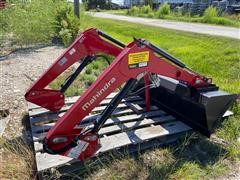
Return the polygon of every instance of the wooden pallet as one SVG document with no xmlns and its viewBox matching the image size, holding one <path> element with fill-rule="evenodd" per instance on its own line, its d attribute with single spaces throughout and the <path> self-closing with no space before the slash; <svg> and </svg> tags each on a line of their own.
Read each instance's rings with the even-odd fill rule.
<svg viewBox="0 0 240 180">
<path fill-rule="evenodd" d="M 103 155 L 112 151 L 121 151 L 127 148 L 130 153 L 137 151 L 172 142 L 190 130 L 191 128 L 155 106 L 151 106 L 149 112 L 145 112 L 145 103 L 143 99 L 138 96 L 134 96 L 123 99 L 121 102 L 113 113 L 110 119 L 106 121 L 103 128 L 99 131 L 101 147 L 96 153 L 95 157 Z M 43 139 L 47 132 L 55 123 L 71 106 L 79 97 L 66 98 L 66 104 L 59 113 L 54 113 L 30 103 L 28 104 L 29 110 L 30 122 L 36 158 L 37 171 L 41 173 L 52 168 L 60 169 L 66 173 L 81 166 L 81 162 L 70 158 L 57 155 L 51 155 L 43 152 L 41 143 L 39 141 Z M 84 119 L 86 122 L 95 120 L 115 95 L 117 93 L 111 93 L 106 99 L 101 102 L 99 106 L 94 109 L 91 114 Z"/>
</svg>

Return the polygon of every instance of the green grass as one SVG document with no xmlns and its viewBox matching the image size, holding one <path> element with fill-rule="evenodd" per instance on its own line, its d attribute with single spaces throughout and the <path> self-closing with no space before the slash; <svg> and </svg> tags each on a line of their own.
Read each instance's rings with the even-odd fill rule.
<svg viewBox="0 0 240 180">
<path fill-rule="evenodd" d="M 236 93 L 240 93 L 240 85 L 239 87 L 240 79 L 240 65 L 239 61 L 240 57 L 240 44 L 239 40 L 230 39 L 226 38 L 202 35 L 171 30 L 161 28 L 149 27 L 142 25 L 118 21 L 110 20 L 104 20 L 96 18 L 86 19 L 83 24 L 85 28 L 90 27 L 96 27 L 106 32 L 117 39 L 125 43 L 130 43 L 133 39 L 133 37 L 144 38 L 150 41 L 159 47 L 164 49 L 179 59 L 183 62 L 189 67 L 198 72 L 208 77 L 212 77 L 214 82 L 223 90 Z"/>
<path fill-rule="evenodd" d="M 74 16 L 73 9 L 73 5 L 68 3 L 65 1 L 59 1 L 47 0 L 43 1 L 39 0 L 35 0 L 33 1 L 18 1 L 14 2 L 14 5 L 10 5 L 6 8 L 0 11 L 0 55 L 5 55 L 17 49 L 31 47 L 36 46 L 36 44 L 44 45 L 48 45 L 52 42 L 57 42 L 62 43 L 67 47 L 71 42 L 77 36 L 80 26 L 78 18 Z M 84 16 L 84 7 L 80 6 L 81 17 Z"/>
<path fill-rule="evenodd" d="M 81 95 L 87 87 L 89 87 L 96 79 L 99 75 L 105 68 L 107 66 L 107 62 L 103 59 L 102 58 L 98 58 L 97 60 L 87 66 L 83 72 L 78 77 L 73 83 L 69 89 L 65 92 L 65 96 L 74 96 Z M 50 84 L 50 87 L 53 89 L 59 89 L 65 80 L 66 78 L 70 76 L 74 69 L 72 68 L 70 68 L 60 76 L 54 81 Z M 110 56 L 109 59 L 111 59 Z"/>
<path fill-rule="evenodd" d="M 197 134 L 193 134 L 185 137 L 173 145 L 168 146 L 164 148 L 158 148 L 141 153 L 135 156 L 129 156 L 117 155 L 104 157 L 94 162 L 86 162 L 85 170 L 80 173 L 68 175 L 77 178 L 84 177 L 88 179 L 156 179 L 215 179 L 231 171 L 232 167 L 240 163 L 240 144 L 237 140 L 240 135 L 240 125 L 239 121 L 240 117 L 239 103 L 232 109 L 236 115 L 225 120 L 216 132 L 217 137 L 224 139 L 228 143 L 225 145 L 211 142 L 206 138 Z M 234 93 L 240 93 L 240 74 L 239 70 L 240 68 L 239 57 L 240 59 L 239 45 L 240 41 L 232 39 L 181 32 L 159 28 L 149 27 L 142 25 L 110 20 L 104 20 L 86 16 L 82 21 L 83 28 L 95 27 L 100 29 L 119 40 L 127 44 L 132 41 L 134 37 L 147 39 L 182 60 L 187 66 L 200 73 L 208 77 L 212 77 L 214 82 L 223 90 Z M 69 96 L 77 94 L 78 87 L 81 86 L 81 93 L 89 86 L 90 82 L 84 82 L 90 74 L 96 78 L 104 68 L 103 61 L 99 61 L 88 67 L 83 75 L 79 79 L 68 94 Z"/>
<path fill-rule="evenodd" d="M 206 21 L 206 19 L 202 16 L 197 15 L 193 16 L 192 16 L 188 14 L 183 15 L 179 13 L 175 13 L 171 12 L 171 13 L 167 15 L 161 16 L 158 15 L 157 11 L 153 11 L 146 14 L 147 13 L 140 13 L 142 12 L 131 14 L 127 13 L 127 10 L 109 10 L 111 11 L 106 11 L 104 12 L 114 13 L 112 14 L 126 15 L 139 17 L 152 18 L 157 18 L 169 20 L 181 21 L 185 22 L 202 23 L 210 24 L 227 26 L 236 27 L 240 28 L 240 16 L 238 15 L 227 15 L 215 17 L 212 18 L 211 21 Z"/>
</svg>

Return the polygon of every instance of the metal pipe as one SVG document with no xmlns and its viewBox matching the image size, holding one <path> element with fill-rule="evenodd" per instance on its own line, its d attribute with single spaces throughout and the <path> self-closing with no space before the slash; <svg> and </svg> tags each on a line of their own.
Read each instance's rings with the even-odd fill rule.
<svg viewBox="0 0 240 180">
<path fill-rule="evenodd" d="M 105 38 L 118 45 L 123 48 L 125 47 L 125 44 L 124 44 L 110 36 L 103 32 L 99 30 L 97 31 L 99 35 Z"/>
<path fill-rule="evenodd" d="M 93 59 L 93 57 L 89 56 L 85 57 L 81 62 L 81 63 L 74 73 L 62 84 L 60 91 L 62 93 L 64 93 L 69 87 L 81 72 Z"/>
<path fill-rule="evenodd" d="M 92 132 L 96 133 L 98 132 L 109 117 L 116 108 L 121 101 L 127 94 L 132 88 L 136 83 L 138 81 L 135 79 L 131 79 L 126 82 L 126 83 L 119 93 L 113 98 L 109 104 L 104 110 L 101 114 L 100 118 L 97 119 L 95 124 L 94 125 L 94 129 L 93 127 Z"/>
</svg>

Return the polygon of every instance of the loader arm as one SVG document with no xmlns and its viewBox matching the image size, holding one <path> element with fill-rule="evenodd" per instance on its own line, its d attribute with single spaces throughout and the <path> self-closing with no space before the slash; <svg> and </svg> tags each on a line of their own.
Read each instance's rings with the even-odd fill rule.
<svg viewBox="0 0 240 180">
<path fill-rule="evenodd" d="M 194 88 L 198 88 L 211 86 L 211 80 L 196 73 L 185 67 L 185 65 L 154 46 L 150 43 L 144 40 L 139 39 L 139 40 L 136 39 L 128 45 L 118 54 L 118 49 L 113 49 L 117 51 L 110 54 L 117 55 L 115 59 L 111 65 L 105 69 L 103 73 L 98 78 L 57 122 L 49 131 L 43 141 L 44 149 L 48 152 L 54 154 L 60 154 L 78 159 L 83 160 L 93 155 L 97 150 L 99 146 L 99 138 L 97 133 L 109 115 L 120 101 L 123 96 L 129 91 L 136 81 L 143 77 L 147 73 L 156 74 L 169 77 L 180 81 L 185 84 Z M 121 86 L 124 82 L 127 82 L 120 95 L 111 102 L 109 107 L 101 115 L 101 117 L 88 128 L 81 128 L 81 123 L 83 123 L 85 117 L 107 96 L 117 88 Z M 45 76 L 51 76 L 46 74 L 45 74 Z M 82 53 L 86 56 L 87 54 Z"/>
<path fill-rule="evenodd" d="M 114 56 L 117 56 L 125 45 L 114 39 L 108 36 L 102 32 L 96 29 L 89 29 L 81 34 L 72 44 L 46 71 L 32 86 L 25 95 L 26 100 L 33 103 L 52 111 L 58 111 L 64 104 L 64 95 L 62 91 L 56 90 L 46 89 L 46 87 L 62 73 L 68 68 L 75 63 L 79 61 L 82 65 L 80 63 L 80 70 L 82 70 L 86 65 L 92 61 L 97 54 L 102 53 Z M 107 40 L 103 39 L 104 37 L 109 39 Z"/>
</svg>

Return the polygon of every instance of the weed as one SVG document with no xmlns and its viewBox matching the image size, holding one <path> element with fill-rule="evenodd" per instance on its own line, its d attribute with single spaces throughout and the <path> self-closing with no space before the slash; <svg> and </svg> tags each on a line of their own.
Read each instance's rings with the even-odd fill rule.
<svg viewBox="0 0 240 180">
<path fill-rule="evenodd" d="M 56 42 L 60 42 L 67 46 L 74 40 L 79 32 L 80 28 L 80 22 L 78 18 L 74 14 L 73 10 L 73 6 L 65 1 L 59 1 L 47 0 L 43 1 L 37 0 L 33 0 L 31 1 L 17 1 L 11 6 L 1 11 L 0 16 L 0 27 L 1 25 L 0 34 L 1 38 L 0 43 L 0 47 L 4 46 L 4 42 L 10 42 L 16 46 L 27 46 L 38 43 L 43 44 L 47 44 L 54 40 L 58 40 Z M 84 22 L 84 6 L 81 6 L 81 17 Z"/>
<path fill-rule="evenodd" d="M 205 12 L 204 16 L 197 15 L 191 16 L 191 12 L 185 12 L 183 13 L 179 8 L 176 12 L 172 12 L 165 4 L 165 8 L 161 8 L 161 5 L 156 11 L 154 10 L 143 11 L 143 7 L 139 8 L 137 6 L 133 12 L 133 10 L 129 10 L 123 11 L 125 10 L 112 11 L 108 11 L 111 13 L 123 15 L 128 15 L 142 17 L 153 18 L 157 18 L 173 20 L 189 22 L 200 23 L 204 23 L 220 25 L 238 27 L 240 27 L 239 15 L 231 15 L 223 14 L 219 15 L 217 9 L 213 7 L 209 7 Z M 164 5 L 163 3 L 162 6 Z"/>
<path fill-rule="evenodd" d="M 54 21 L 54 12 L 55 12 L 54 8 L 55 6 L 53 0 L 39 1 L 35 0 L 30 2 L 26 1 L 24 2 L 16 2 L 15 5 L 5 9 L 3 12 L 7 18 L 7 22 L 5 22 L 4 26 L 8 34 L 9 33 L 13 33 L 16 40 L 20 45 L 35 43 L 41 43 L 48 42 L 54 34 L 54 29 L 53 25 Z"/>
<path fill-rule="evenodd" d="M 3 138 L 0 138 L 1 159 L 0 173 L 0 177 L 3 179 L 29 179 L 29 180 L 34 178 L 34 170 L 33 172 L 34 164 L 34 160 L 33 153 L 31 149 L 22 139 L 12 140 L 11 141 Z"/>
<path fill-rule="evenodd" d="M 176 161 L 171 152 L 168 148 L 164 149 L 156 149 L 153 151 L 146 152 L 142 155 L 140 155 L 142 159 L 144 166 L 147 166 L 149 171 L 149 178 L 152 179 L 166 179 L 171 173 L 174 169 L 174 167 L 176 163 Z"/>
<path fill-rule="evenodd" d="M 218 17 L 218 12 L 216 8 L 217 7 L 210 6 L 205 10 L 204 15 L 203 17 L 205 22 L 210 22 L 211 23 L 214 19 L 214 18 Z"/>
<path fill-rule="evenodd" d="M 175 159 L 170 149 L 166 148 L 164 149 L 155 149 L 154 151 L 150 151 L 146 152 L 142 155 L 140 155 L 143 162 L 146 166 L 151 167 L 155 164 L 171 164 L 175 162 Z"/>
<path fill-rule="evenodd" d="M 225 162 L 224 159 L 222 159 L 217 162 L 218 163 L 208 165 L 206 168 L 206 172 L 207 176 L 211 176 L 210 177 L 215 179 L 216 177 L 216 180 L 218 176 L 219 178 L 219 175 L 227 173 L 229 170 L 229 168 Z"/>
<path fill-rule="evenodd" d="M 132 179 L 147 178 L 143 176 L 145 176 L 147 175 L 146 168 L 141 166 L 141 164 L 135 159 L 127 157 L 123 159 L 116 159 L 116 156 L 114 161 L 110 164 L 104 164 L 105 168 L 102 168 L 98 170 L 100 171 L 96 171 L 90 175 L 89 179 L 113 179 Z"/>
<path fill-rule="evenodd" d="M 171 178 L 174 179 L 202 179 L 204 176 L 205 175 L 203 170 L 197 163 L 193 162 L 186 162 L 181 165 L 180 166 L 176 172 L 171 175 Z"/>
<path fill-rule="evenodd" d="M 140 12 L 144 14 L 148 14 L 152 12 L 152 10 L 150 6 L 151 5 L 145 5 L 140 8 Z"/>
<path fill-rule="evenodd" d="M 216 132 L 217 136 L 226 140 L 229 144 L 226 148 L 226 149 L 228 153 L 227 155 L 233 160 L 236 161 L 240 161 L 240 143 L 238 139 L 240 136 L 240 126 L 239 122 L 240 116 L 240 103 L 238 102 L 236 102 L 233 107 L 232 110 L 236 116 L 230 117 L 227 119 L 222 123 L 222 127 Z"/>
<path fill-rule="evenodd" d="M 166 2 L 164 2 L 158 9 L 156 13 L 158 18 L 164 18 L 164 16 L 169 15 L 171 11 L 170 8 L 169 4 Z"/>
<path fill-rule="evenodd" d="M 85 73 L 88 74 L 92 74 L 92 70 L 91 67 L 88 66 L 86 69 Z"/>
<path fill-rule="evenodd" d="M 82 75 L 82 77 L 88 87 L 89 86 L 93 83 L 94 79 L 95 81 L 95 76 L 94 75 L 90 75 L 84 74 L 86 75 Z"/>
<path fill-rule="evenodd" d="M 136 6 L 134 6 L 126 12 L 128 13 L 126 14 L 131 15 L 135 15 L 139 14 L 140 10 L 140 8 Z"/>
<path fill-rule="evenodd" d="M 152 13 L 154 12 L 150 13 L 146 16 L 149 18 L 153 18 L 154 17 L 154 13 Z"/>
<path fill-rule="evenodd" d="M 82 94 L 85 90 L 87 88 L 91 85 L 100 74 L 105 68 L 107 66 L 107 62 L 105 60 L 104 62 L 102 58 L 97 58 L 97 59 L 87 66 L 83 71 L 71 85 L 67 90 L 65 93 L 66 98 L 67 97 L 72 96 L 77 96 Z M 71 67 L 67 70 L 49 85 L 51 89 L 59 90 L 66 79 L 75 71 L 75 67 Z M 109 58 L 111 57 L 106 57 Z"/>
<path fill-rule="evenodd" d="M 59 5 L 59 7 L 57 10 L 55 20 L 55 32 L 57 36 L 58 37 L 59 37 L 62 43 L 66 46 L 70 45 L 70 44 L 76 37 L 79 31 L 80 27 L 80 22 L 78 18 L 74 15 L 73 8 L 72 6 L 65 4 L 61 4 L 63 5 Z"/>
</svg>

